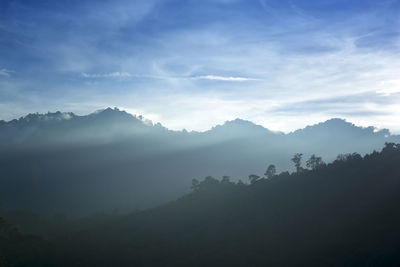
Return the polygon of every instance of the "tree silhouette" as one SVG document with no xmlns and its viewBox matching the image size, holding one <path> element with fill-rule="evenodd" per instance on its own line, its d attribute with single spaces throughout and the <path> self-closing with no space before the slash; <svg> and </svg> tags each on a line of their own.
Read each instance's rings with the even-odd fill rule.
<svg viewBox="0 0 400 267">
<path fill-rule="evenodd" d="M 238 186 L 245 186 L 245 184 L 240 178 L 237 183 Z"/>
<path fill-rule="evenodd" d="M 221 180 L 221 184 L 229 184 L 230 182 L 230 176 L 223 176 Z"/>
<path fill-rule="evenodd" d="M 230 180 L 230 176 L 223 176 L 220 182 L 221 185 L 226 186 L 233 186 L 236 184 Z"/>
<path fill-rule="evenodd" d="M 258 180 L 260 179 L 260 176 L 254 174 L 250 174 L 252 175 L 249 175 L 249 179 L 251 184 L 253 184 Z"/>
<path fill-rule="evenodd" d="M 339 154 L 336 159 L 336 161 L 345 162 L 351 157 L 351 154 L 347 153 L 348 154 Z"/>
<path fill-rule="evenodd" d="M 308 168 L 315 170 L 320 167 L 324 165 L 325 165 L 321 157 L 317 157 L 314 153 L 306 162 L 307 169 Z"/>
<path fill-rule="evenodd" d="M 206 191 L 211 189 L 212 190 L 216 188 L 217 188 L 220 183 L 220 181 L 215 178 L 211 176 L 206 176 L 208 177 L 205 177 L 204 181 L 200 182 L 199 187 L 200 190 L 206 190 Z"/>
<path fill-rule="evenodd" d="M 1 217 L 0 218 L 0 238 L 10 239 L 14 239 L 19 237 L 21 235 L 18 228 L 12 224 Z"/>
<path fill-rule="evenodd" d="M 291 160 L 295 164 L 296 172 L 300 172 L 302 171 L 301 162 L 303 154 L 301 153 L 296 153 Z"/>
<path fill-rule="evenodd" d="M 194 179 L 196 178 L 192 179 L 192 184 L 191 189 L 194 191 L 198 191 L 200 186 L 200 182 L 196 179 Z"/>
<path fill-rule="evenodd" d="M 399 151 L 400 149 L 400 144 L 396 144 L 391 142 L 386 142 L 384 148 L 382 150 L 383 153 L 394 153 Z"/>
<path fill-rule="evenodd" d="M 267 169 L 264 175 L 268 178 L 270 179 L 271 178 L 276 175 L 276 169 L 275 165 L 271 164 L 270 164 Z"/>
</svg>

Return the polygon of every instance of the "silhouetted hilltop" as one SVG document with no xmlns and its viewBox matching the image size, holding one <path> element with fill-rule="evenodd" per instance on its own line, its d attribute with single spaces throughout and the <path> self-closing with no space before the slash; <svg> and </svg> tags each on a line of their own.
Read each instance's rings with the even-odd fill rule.
<svg viewBox="0 0 400 267">
<path fill-rule="evenodd" d="M 267 129 L 259 125 L 257 125 L 247 120 L 243 120 L 238 118 L 236 119 L 231 121 L 227 121 L 223 124 L 222 125 L 218 125 L 207 131 L 208 133 L 217 134 L 217 133 L 222 134 L 236 135 L 239 137 L 246 136 L 269 135 L 274 134 L 274 133 Z"/>
<path fill-rule="evenodd" d="M 246 184 L 233 182 L 227 177 L 220 179 L 208 177 L 201 181 L 193 181 L 192 192 L 177 200 L 153 209 L 132 214 L 116 221 L 53 240 L 45 262 L 63 266 L 81 265 L 86 266 L 300 266 L 398 266 L 400 262 L 399 230 L 400 216 L 398 205 L 400 198 L 400 144 L 388 143 L 381 152 L 373 152 L 362 157 L 358 153 L 339 155 L 333 163 L 319 165 L 293 173 L 284 172 Z"/>
<path fill-rule="evenodd" d="M 336 118 L 286 134 L 271 131 L 261 126 L 246 120 L 238 119 L 228 121 L 221 125 L 218 125 L 207 131 L 203 132 L 171 131 L 164 127 L 159 123 L 155 124 L 141 116 L 136 116 L 115 108 L 107 108 L 84 116 L 78 116 L 70 112 L 62 112 L 58 111 L 53 113 L 41 114 L 36 113 L 6 122 L 0 120 L 0 145 L 13 143 L 36 142 L 50 142 L 50 141 L 63 143 L 67 140 L 71 142 L 80 142 L 87 139 L 96 140 L 102 140 L 106 137 L 110 139 L 114 137 L 126 137 L 140 133 L 158 133 L 161 129 L 165 135 L 178 133 L 192 135 L 194 140 L 202 135 L 206 139 L 211 136 L 223 138 L 227 140 L 234 138 L 246 138 L 263 137 L 267 138 L 282 137 L 282 140 L 293 138 L 301 138 L 312 139 L 316 138 L 325 140 L 329 138 L 342 139 L 361 138 L 366 138 L 379 139 L 387 141 L 392 141 L 400 138 L 390 134 L 389 130 L 385 129 L 378 130 L 371 126 L 366 128 L 357 126 L 344 120 Z"/>
<path fill-rule="evenodd" d="M 45 114 L 33 113 L 31 113 L 25 116 L 18 119 L 14 119 L 8 122 L 2 121 L 2 126 L 6 125 L 10 127 L 12 126 L 21 128 L 25 127 L 34 126 L 32 125 L 40 126 L 40 124 L 50 123 L 53 122 L 73 119 L 77 117 L 74 113 L 68 112 L 62 112 L 58 111 L 56 112 L 49 112 Z"/>
<path fill-rule="evenodd" d="M 119 141 L 114 138 L 124 138 L 131 135 L 152 131 L 156 131 L 163 127 L 158 124 L 155 127 L 149 120 L 145 120 L 141 117 L 137 117 L 120 110 L 108 108 L 85 116 L 78 116 L 72 113 L 65 113 L 59 112 L 43 114 L 30 114 L 17 120 L 10 121 L 0 126 L 0 145 L 16 144 L 38 146 L 45 146 L 48 144 L 57 145 L 66 143 L 71 144 L 86 142 L 90 142 Z"/>
<path fill-rule="evenodd" d="M 307 135 L 310 136 L 321 136 L 340 137 L 344 136 L 348 138 L 351 137 L 366 137 L 383 138 L 387 138 L 391 135 L 388 129 L 379 129 L 379 130 L 372 126 L 366 127 L 359 127 L 345 120 L 338 118 L 334 118 L 315 125 L 305 127 L 304 129 L 300 129 L 295 131 L 289 134 L 296 136 L 302 135 L 303 136 Z"/>
<path fill-rule="evenodd" d="M 0 217 L 0 266 L 42 266 L 47 261 L 45 255 L 49 250 L 48 243 L 39 237 L 31 235 L 22 234 L 16 226 L 4 219 L 5 218 Z"/>
</svg>

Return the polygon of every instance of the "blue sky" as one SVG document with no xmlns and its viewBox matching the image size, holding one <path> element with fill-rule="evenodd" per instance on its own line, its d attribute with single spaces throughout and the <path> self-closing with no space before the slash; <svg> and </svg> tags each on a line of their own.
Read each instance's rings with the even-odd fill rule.
<svg viewBox="0 0 400 267">
<path fill-rule="evenodd" d="M 289 131 L 334 117 L 344 118 L 358 125 L 384 127 L 400 134 L 400 0 L 394 0 L 197 0 L 148 0 L 82 1 L 1 0 L 0 5 L 0 119 L 10 120 L 30 112 L 69 111 L 83 115 L 108 106 L 125 109 L 129 112 L 142 115 L 173 129 L 204 130 L 212 126 L 237 117 L 250 120 L 273 130 Z"/>
</svg>

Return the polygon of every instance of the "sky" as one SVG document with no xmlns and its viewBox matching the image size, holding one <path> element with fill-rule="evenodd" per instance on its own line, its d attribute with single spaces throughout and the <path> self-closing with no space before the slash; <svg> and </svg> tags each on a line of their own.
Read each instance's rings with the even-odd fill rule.
<svg viewBox="0 0 400 267">
<path fill-rule="evenodd" d="M 250 120 L 267 128 L 287 132 L 333 118 L 342 118 L 361 126 L 373 125 L 379 128 L 388 128 L 394 133 L 400 133 L 400 0 L 132 0 L 104 1 L 100 0 L 1 0 L 0 5 L 0 119 L 9 120 L 34 112 L 63 111 L 84 115 L 106 107 L 116 107 L 161 123 L 170 129 L 205 130 L 229 120 L 239 118 Z"/>
</svg>

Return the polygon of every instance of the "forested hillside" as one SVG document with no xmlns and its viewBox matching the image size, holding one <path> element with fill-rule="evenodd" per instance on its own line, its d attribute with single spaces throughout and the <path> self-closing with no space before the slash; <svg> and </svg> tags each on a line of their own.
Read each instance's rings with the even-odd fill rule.
<svg viewBox="0 0 400 267">
<path fill-rule="evenodd" d="M 382 151 L 368 154 L 363 157 L 356 153 L 339 155 L 332 163 L 326 164 L 316 156 L 310 158 L 303 163 L 300 153 L 291 158 L 298 170 L 292 173 L 284 172 L 277 174 L 271 165 L 264 177 L 249 175 L 250 183 L 232 182 L 227 176 L 220 179 L 208 177 L 201 181 L 193 180 L 191 193 L 160 207 L 120 217 L 116 220 L 104 223 L 51 239 L 52 246 L 46 251 L 46 262 L 55 266 L 262 266 L 398 266 L 400 262 L 399 228 L 400 216 L 398 205 L 400 198 L 400 145 L 387 143 Z"/>
</svg>

